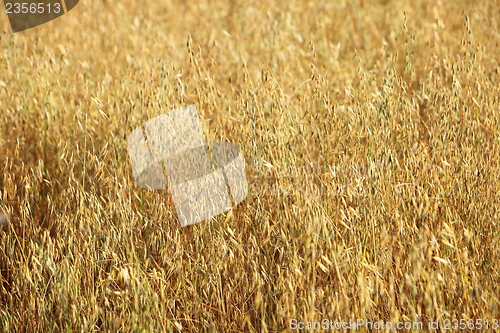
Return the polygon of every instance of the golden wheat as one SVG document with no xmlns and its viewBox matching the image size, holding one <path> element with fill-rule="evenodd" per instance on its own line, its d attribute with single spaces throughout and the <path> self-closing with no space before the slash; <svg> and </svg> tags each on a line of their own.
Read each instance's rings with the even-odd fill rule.
<svg viewBox="0 0 500 333">
<path fill-rule="evenodd" d="M 378 322 L 423 322 L 438 321 L 442 331 L 448 320 L 489 320 L 489 331 L 499 315 L 499 182 L 500 71 L 499 62 L 499 1 L 414 1 L 409 4 L 387 0 L 331 1 L 245 1 L 239 0 L 139 2 L 125 1 L 84 1 L 61 18 L 18 34 L 11 34 L 6 14 L 0 12 L 0 155 L 1 208 L 10 222 L 0 234 L 0 332 L 273 332 L 292 331 L 296 322 L 311 323 L 326 319 L 336 323 L 362 319 Z M 194 103 L 200 113 L 208 141 L 230 141 L 241 147 L 245 158 L 250 196 L 230 212 L 187 228 L 179 228 L 169 191 L 142 190 L 134 184 L 125 139 L 132 130 L 152 117 Z"/>
</svg>

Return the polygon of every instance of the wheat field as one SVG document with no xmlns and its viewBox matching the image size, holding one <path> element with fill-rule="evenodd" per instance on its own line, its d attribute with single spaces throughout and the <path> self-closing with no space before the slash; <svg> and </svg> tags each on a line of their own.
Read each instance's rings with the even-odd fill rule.
<svg viewBox="0 0 500 333">
<path fill-rule="evenodd" d="M 500 111 L 500 1 L 430 1 L 362 0 L 348 1 L 244 0 L 156 1 L 152 2 L 85 0 L 58 20 L 12 35 L 3 6 L 0 15 L 0 208 L 8 220 L 0 231 L 0 332 L 266 332 L 325 331 L 320 324 L 363 320 L 387 325 L 378 331 L 461 331 L 454 323 L 482 323 L 482 331 L 492 331 L 500 315 L 499 237 Z M 192 104 L 197 107 L 208 141 L 234 142 L 241 148 L 246 164 L 249 192 L 245 201 L 228 212 L 197 224 L 180 229 L 170 191 L 144 190 L 135 184 L 127 151 L 127 136 L 133 129 L 157 115 Z M 424 323 L 390 330 L 386 323 Z M 344 331 L 376 331 L 366 325 Z"/>
</svg>

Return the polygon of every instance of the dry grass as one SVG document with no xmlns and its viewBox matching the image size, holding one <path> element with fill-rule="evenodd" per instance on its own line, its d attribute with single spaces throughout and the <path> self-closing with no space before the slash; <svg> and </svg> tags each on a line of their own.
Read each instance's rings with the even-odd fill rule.
<svg viewBox="0 0 500 333">
<path fill-rule="evenodd" d="M 0 232 L 0 330 L 7 332 L 146 332 L 161 331 L 274 332 L 290 330 L 290 320 L 315 321 L 325 318 L 338 322 L 364 318 L 385 322 L 499 318 L 499 254 L 500 126 L 499 1 L 412 1 L 410 6 L 392 0 L 331 1 L 160 1 L 152 2 L 83 0 L 75 9 L 56 21 L 13 35 L 2 12 L 0 43 L 0 164 L 1 208 L 9 215 L 10 224 Z M 186 228 L 179 228 L 171 198 L 167 191 L 148 191 L 135 187 L 126 148 L 126 136 L 138 125 L 158 114 L 193 103 L 197 106 L 209 141 L 231 141 L 243 148 L 251 191 L 245 202 L 228 213 Z"/>
</svg>

